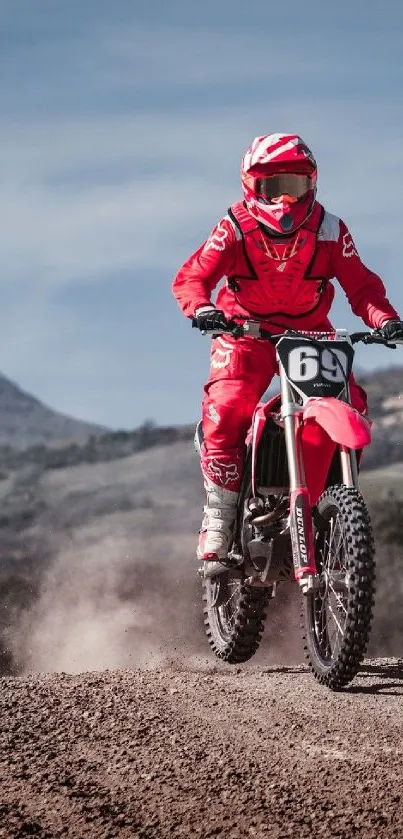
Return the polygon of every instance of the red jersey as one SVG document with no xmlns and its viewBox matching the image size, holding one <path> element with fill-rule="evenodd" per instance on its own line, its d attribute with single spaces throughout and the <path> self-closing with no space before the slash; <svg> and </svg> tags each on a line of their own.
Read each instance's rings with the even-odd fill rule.
<svg viewBox="0 0 403 839">
<path fill-rule="evenodd" d="M 212 293 L 222 278 L 227 278 L 217 295 L 216 305 L 228 318 L 235 315 L 260 319 L 272 325 L 313 329 L 325 323 L 332 304 L 335 292 L 331 279 L 336 278 L 345 292 L 353 312 L 371 328 L 378 328 L 389 319 L 400 319 L 386 296 L 385 288 L 379 276 L 371 271 L 362 263 L 349 230 L 341 219 L 328 212 L 316 201 L 310 217 L 300 229 L 290 237 L 267 237 L 242 202 L 236 202 L 219 222 L 203 245 L 195 251 L 179 270 L 171 288 L 185 316 L 193 317 L 196 310 L 211 303 Z"/>
</svg>

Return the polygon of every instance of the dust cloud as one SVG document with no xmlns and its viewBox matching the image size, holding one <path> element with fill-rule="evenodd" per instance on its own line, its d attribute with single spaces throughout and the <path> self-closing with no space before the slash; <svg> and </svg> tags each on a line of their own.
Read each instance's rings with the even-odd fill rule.
<svg viewBox="0 0 403 839">
<path fill-rule="evenodd" d="M 147 542 L 115 534 L 92 544 L 71 543 L 62 547 L 53 563 L 44 574 L 37 599 L 19 620 L 10 641 L 14 660 L 20 662 L 21 673 L 58 672 L 75 673 L 113 669 L 139 668 L 150 669 L 165 667 L 203 670 L 218 663 L 208 645 L 203 627 L 201 590 L 194 553 L 194 537 L 182 536 L 180 540 L 168 536 L 152 538 L 152 556 Z M 299 644 L 298 611 L 292 589 L 288 583 L 269 605 L 267 624 L 261 646 L 251 663 L 292 664 L 302 660 Z"/>
<path fill-rule="evenodd" d="M 149 546 L 145 543 L 132 544 L 127 538 L 114 536 L 97 544 L 64 546 L 44 576 L 38 598 L 15 629 L 12 644 L 14 658 L 22 663 L 22 672 L 63 672 L 76 673 L 85 671 L 137 667 L 152 668 L 162 666 L 167 661 L 205 657 L 208 653 L 202 626 L 200 589 L 194 556 L 194 540 L 182 539 L 179 550 L 169 538 L 152 538 L 152 559 L 148 558 Z"/>
</svg>

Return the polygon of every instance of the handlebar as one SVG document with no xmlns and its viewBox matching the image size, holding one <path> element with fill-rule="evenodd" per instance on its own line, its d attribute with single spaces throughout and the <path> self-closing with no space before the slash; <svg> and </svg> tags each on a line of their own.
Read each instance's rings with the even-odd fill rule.
<svg viewBox="0 0 403 839">
<path fill-rule="evenodd" d="M 296 336 L 317 338 L 328 334 L 334 335 L 334 331 L 328 333 L 311 330 L 307 331 L 290 329 L 286 329 L 281 333 L 273 333 L 265 329 L 261 326 L 259 321 L 250 320 L 246 319 L 242 322 L 232 319 L 227 322 L 227 329 L 213 330 L 202 330 L 202 335 L 207 335 L 230 334 L 233 338 L 238 338 L 246 336 L 267 340 L 275 345 L 282 337 L 291 336 Z M 398 341 L 388 342 L 382 335 L 378 329 L 370 331 L 365 331 L 350 333 L 349 335 L 352 345 L 361 342 L 365 344 L 376 344 L 385 346 L 394 350 L 397 344 L 403 344 L 403 341 Z M 196 319 L 192 319 L 192 326 L 197 327 Z"/>
</svg>

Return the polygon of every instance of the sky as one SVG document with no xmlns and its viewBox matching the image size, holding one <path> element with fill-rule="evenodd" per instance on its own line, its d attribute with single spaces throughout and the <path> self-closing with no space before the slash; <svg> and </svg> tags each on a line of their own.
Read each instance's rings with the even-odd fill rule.
<svg viewBox="0 0 403 839">
<path fill-rule="evenodd" d="M 239 167 L 242 155 L 255 136 L 273 132 L 299 133 L 312 149 L 319 165 L 318 197 L 328 210 L 342 217 L 349 226 L 363 261 L 384 279 L 391 301 L 403 316 L 403 5 L 400 0 L 341 0 L 336 4 L 315 0 L 285 2 L 225 0 L 168 0 L 0 0 L 0 272 L 0 371 L 57 411 L 114 428 L 134 428 L 147 419 L 163 425 L 194 422 L 199 416 L 203 384 L 208 374 L 209 339 L 193 330 L 172 296 L 171 283 L 182 262 L 202 243 L 230 204 L 241 197 Z M 368 369 L 403 363 L 398 350 L 362 347 L 355 356 L 358 367 Z M 352 314 L 338 284 L 332 319 L 339 328 L 359 329 L 363 324 Z"/>
</svg>

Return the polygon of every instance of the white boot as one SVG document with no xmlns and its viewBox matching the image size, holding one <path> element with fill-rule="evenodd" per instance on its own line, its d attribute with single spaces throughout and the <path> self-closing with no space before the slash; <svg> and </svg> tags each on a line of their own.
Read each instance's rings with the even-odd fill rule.
<svg viewBox="0 0 403 839">
<path fill-rule="evenodd" d="M 209 482 L 206 488 L 207 492 L 207 503 L 204 509 L 204 516 L 200 532 L 197 556 L 198 560 L 218 560 L 226 558 L 231 544 L 233 528 L 236 516 L 237 502 L 239 493 L 228 490 Z"/>
</svg>

